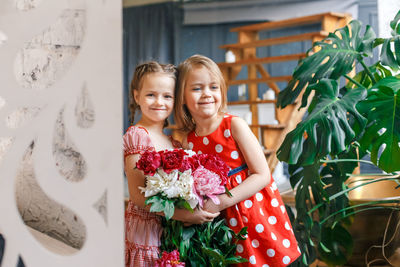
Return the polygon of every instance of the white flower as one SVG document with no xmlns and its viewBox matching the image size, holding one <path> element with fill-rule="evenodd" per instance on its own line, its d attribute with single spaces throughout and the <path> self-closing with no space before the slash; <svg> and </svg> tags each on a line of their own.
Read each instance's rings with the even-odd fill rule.
<svg viewBox="0 0 400 267">
<path fill-rule="evenodd" d="M 193 193 L 194 189 L 193 190 L 194 182 L 192 174 L 191 169 L 188 169 L 179 176 L 179 179 L 176 184 L 176 187 L 180 188 L 181 194 L 180 192 L 180 197 L 181 197 L 187 201 L 193 209 L 197 204 L 198 202 L 198 197 Z"/>
<path fill-rule="evenodd" d="M 183 150 L 188 154 L 187 157 L 192 157 L 193 155 L 197 155 L 196 154 L 193 150 Z"/>
<path fill-rule="evenodd" d="M 146 187 L 139 187 L 139 188 L 146 198 L 155 195 L 159 193 L 163 193 L 169 198 L 175 198 L 180 197 L 184 199 L 189 203 L 192 208 L 195 208 L 198 203 L 198 197 L 193 192 L 193 185 L 194 183 L 191 171 L 191 169 L 189 169 L 179 175 L 178 170 L 173 170 L 168 174 L 161 169 L 157 169 L 156 173 L 152 176 L 146 176 Z"/>
</svg>

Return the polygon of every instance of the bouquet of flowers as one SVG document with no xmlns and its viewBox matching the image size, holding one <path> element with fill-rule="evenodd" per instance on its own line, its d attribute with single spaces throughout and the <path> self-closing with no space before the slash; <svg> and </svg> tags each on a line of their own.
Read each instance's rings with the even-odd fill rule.
<svg viewBox="0 0 400 267">
<path fill-rule="evenodd" d="M 138 162 L 136 167 L 144 172 L 146 179 L 146 186 L 140 188 L 146 198 L 146 204 L 151 204 L 150 212 L 164 212 L 165 217 L 161 248 L 166 251 L 178 250 L 183 261 L 189 262 L 191 266 L 224 266 L 245 261 L 245 259 L 235 256 L 236 244 L 237 240 L 243 239 L 248 230 L 244 227 L 237 235 L 227 226 L 222 219 L 200 225 L 195 225 L 188 227 L 184 227 L 182 222 L 170 220 L 176 208 L 185 208 L 191 211 L 198 206 L 202 207 L 205 199 L 208 198 L 216 204 L 220 204 L 217 195 L 228 192 L 225 186 L 230 168 L 217 156 L 209 154 L 197 154 L 189 150 L 176 149 L 157 152 L 151 151 L 144 152 Z"/>
</svg>

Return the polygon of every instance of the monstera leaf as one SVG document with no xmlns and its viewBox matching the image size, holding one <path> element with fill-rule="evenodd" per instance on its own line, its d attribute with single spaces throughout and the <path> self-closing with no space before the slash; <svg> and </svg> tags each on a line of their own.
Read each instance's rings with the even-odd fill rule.
<svg viewBox="0 0 400 267">
<path fill-rule="evenodd" d="M 322 228 L 321 235 L 321 241 L 319 244 L 318 248 L 321 257 L 325 262 L 329 262 L 333 266 L 341 265 L 345 264 L 352 254 L 353 248 L 353 240 L 350 234 L 345 228 L 338 224 L 333 227 L 326 227 Z"/>
<path fill-rule="evenodd" d="M 283 108 L 289 104 L 294 102 L 305 86 L 316 83 L 323 78 L 337 79 L 342 75 L 349 73 L 353 69 L 355 60 L 362 60 L 362 56 L 372 56 L 373 43 L 375 38 L 375 33 L 368 25 L 363 36 L 360 35 L 361 27 L 360 21 L 352 20 L 350 25 L 339 29 L 335 33 L 331 33 L 323 41 L 314 43 L 312 50 L 317 47 L 321 50 L 312 54 L 300 61 L 293 74 L 293 78 L 288 84 L 286 88 L 279 94 L 277 105 Z M 302 103 L 302 107 L 307 106 L 307 99 L 310 92 L 309 90 L 304 93 Z"/>
<path fill-rule="evenodd" d="M 338 86 L 336 80 L 322 79 L 319 83 L 309 86 L 309 90 L 315 90 L 317 94 L 313 97 L 318 99 L 312 111 L 306 119 L 297 125 L 297 127 L 287 135 L 277 153 L 279 160 L 284 161 L 290 164 L 308 165 L 313 163 L 316 157 L 321 158 L 330 153 L 338 154 L 343 151 L 355 135 L 354 131 L 349 123 L 349 117 L 352 121 L 356 121 L 362 128 L 367 120 L 356 110 L 355 105 L 366 96 L 366 90 L 362 87 L 355 89 L 349 91 L 340 98 Z"/>
<path fill-rule="evenodd" d="M 399 145 L 400 139 L 400 78 L 392 77 L 388 77 L 381 80 L 377 83 L 369 90 L 367 98 L 359 104 L 358 109 L 364 114 L 368 115 L 368 123 L 363 137 L 361 140 L 361 145 L 363 149 L 369 149 L 371 152 L 371 160 L 384 171 L 389 172 L 400 170 L 400 149 Z"/>
<path fill-rule="evenodd" d="M 400 64 L 400 11 L 399 11 L 393 20 L 390 22 L 390 26 L 392 30 L 392 38 L 390 38 L 384 39 L 384 41 L 381 52 L 380 58 L 383 64 L 388 66 L 395 70 L 399 70 Z M 392 40 L 394 44 L 394 51 L 392 51 L 391 44 Z"/>
</svg>

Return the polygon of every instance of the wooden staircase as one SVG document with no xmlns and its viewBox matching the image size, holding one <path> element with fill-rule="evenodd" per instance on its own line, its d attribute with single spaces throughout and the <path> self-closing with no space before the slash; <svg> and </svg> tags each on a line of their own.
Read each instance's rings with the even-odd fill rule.
<svg viewBox="0 0 400 267">
<path fill-rule="evenodd" d="M 267 125 L 259 125 L 258 105 L 266 103 L 272 103 L 276 104 L 276 100 L 260 100 L 258 93 L 258 83 L 265 83 L 274 91 L 277 96 L 281 90 L 275 82 L 288 82 L 292 76 L 278 76 L 272 77 L 264 67 L 263 64 L 270 64 L 279 62 L 296 61 L 306 56 L 305 51 L 302 53 L 290 54 L 257 58 L 257 48 L 306 41 L 316 42 L 323 39 L 331 32 L 346 25 L 350 21 L 351 17 L 346 14 L 332 13 L 325 13 L 309 16 L 277 21 L 261 23 L 234 28 L 230 32 L 238 32 L 238 43 L 223 45 L 220 48 L 232 51 L 235 56 L 235 62 L 231 63 L 220 63 L 218 64 L 223 74 L 228 87 L 233 85 L 246 84 L 249 95 L 247 101 L 241 101 L 229 102 L 228 105 L 236 105 L 245 104 L 249 105 L 252 116 L 250 127 L 255 135 L 259 138 L 260 142 L 264 147 L 264 152 L 267 158 L 270 169 L 273 171 L 278 161 L 276 157 L 276 152 L 283 141 L 287 133 L 293 129 L 301 121 L 306 109 L 298 110 L 300 106 L 300 101 L 288 106 L 284 109 L 278 109 L 275 104 L 275 118 L 278 124 Z M 260 32 L 317 23 L 321 23 L 321 30 L 316 32 L 310 32 L 287 36 L 264 39 L 260 39 Z M 241 71 L 243 66 L 247 66 L 247 78 L 238 80 L 236 78 Z M 298 99 L 301 100 L 301 94 Z"/>
</svg>

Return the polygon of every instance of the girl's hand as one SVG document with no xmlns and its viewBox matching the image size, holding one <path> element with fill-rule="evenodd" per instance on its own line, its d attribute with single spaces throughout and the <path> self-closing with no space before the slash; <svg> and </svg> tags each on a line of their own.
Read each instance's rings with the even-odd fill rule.
<svg viewBox="0 0 400 267">
<path fill-rule="evenodd" d="M 212 200 L 208 199 L 204 202 L 203 210 L 214 213 L 218 212 L 219 213 L 222 209 L 221 205 L 216 205 Z"/>
<path fill-rule="evenodd" d="M 176 210 L 173 219 L 183 221 L 186 225 L 197 224 L 201 224 L 206 222 L 210 222 L 221 213 L 217 212 L 213 213 L 212 212 L 204 211 L 206 210 L 196 208 L 193 213 L 187 210 L 179 209 Z"/>
</svg>

